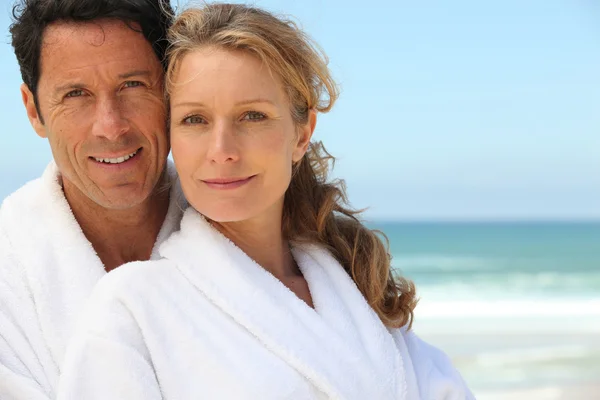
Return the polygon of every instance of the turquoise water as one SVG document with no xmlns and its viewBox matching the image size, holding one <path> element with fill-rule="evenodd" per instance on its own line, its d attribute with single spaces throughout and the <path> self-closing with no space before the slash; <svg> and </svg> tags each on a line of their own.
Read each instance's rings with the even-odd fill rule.
<svg viewBox="0 0 600 400">
<path fill-rule="evenodd" d="M 600 382 L 600 223 L 380 223 L 373 226 L 385 232 L 389 239 L 395 270 L 415 281 L 420 301 L 415 311 L 415 329 L 418 334 L 450 355 L 478 398 L 493 399 L 513 398 L 539 400 L 570 398 L 568 388 Z M 581 400 L 600 398 L 592 396 L 581 396 Z"/>
<path fill-rule="evenodd" d="M 383 231 L 389 239 L 394 268 L 413 280 L 422 291 L 444 294 L 444 289 L 462 298 L 478 297 L 512 299 L 554 297 L 564 297 L 584 299 L 600 297 L 600 223 L 379 223 L 372 226 Z M 469 292 L 461 291 L 460 287 L 469 288 Z"/>
</svg>

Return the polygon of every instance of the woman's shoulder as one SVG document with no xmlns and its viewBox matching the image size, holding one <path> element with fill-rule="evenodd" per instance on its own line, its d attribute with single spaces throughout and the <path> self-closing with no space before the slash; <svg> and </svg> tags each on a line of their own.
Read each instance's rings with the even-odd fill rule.
<svg viewBox="0 0 600 400">
<path fill-rule="evenodd" d="M 408 357 L 412 366 L 421 398 L 435 400 L 474 400 L 474 397 L 460 373 L 456 368 L 448 355 L 438 348 L 428 343 L 415 334 L 412 330 L 402 328 L 392 330 L 397 343 L 399 338 L 401 339 Z"/>
<path fill-rule="evenodd" d="M 92 298 L 98 301 L 110 299 L 119 299 L 124 300 L 130 298 L 138 298 L 139 295 L 155 289 L 159 286 L 167 284 L 174 278 L 175 266 L 172 262 L 166 259 L 158 259 L 160 260 L 140 261 L 127 263 L 109 272 L 102 277 L 95 287 L 92 293 Z"/>
<path fill-rule="evenodd" d="M 177 275 L 173 273 L 175 268 L 169 260 L 160 260 L 128 263 L 116 268 L 103 276 L 95 286 L 82 309 L 77 328 L 78 335 L 82 337 L 90 333 L 100 337 L 111 338 L 119 338 L 128 336 L 123 332 L 137 332 L 136 321 L 139 317 L 150 313 L 161 300 L 168 291 L 164 289 L 173 286 L 173 282 L 177 279 Z M 178 293 L 171 289 L 171 293 Z"/>
</svg>

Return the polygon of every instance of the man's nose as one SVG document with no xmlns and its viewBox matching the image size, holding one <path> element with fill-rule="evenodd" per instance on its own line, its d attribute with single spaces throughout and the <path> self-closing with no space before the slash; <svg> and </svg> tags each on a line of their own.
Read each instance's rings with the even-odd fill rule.
<svg viewBox="0 0 600 400">
<path fill-rule="evenodd" d="M 99 99 L 96 108 L 94 125 L 93 126 L 93 135 L 99 137 L 104 137 L 112 141 L 117 140 L 122 135 L 128 131 L 130 127 L 126 118 L 124 117 L 122 108 L 117 98 L 106 97 Z"/>
</svg>

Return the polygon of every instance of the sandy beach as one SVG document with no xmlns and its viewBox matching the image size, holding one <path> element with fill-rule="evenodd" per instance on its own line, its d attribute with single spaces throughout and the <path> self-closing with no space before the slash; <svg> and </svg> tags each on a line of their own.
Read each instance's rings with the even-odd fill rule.
<svg viewBox="0 0 600 400">
<path fill-rule="evenodd" d="M 591 382 L 589 383 L 583 383 L 575 385 L 559 386 L 550 386 L 540 387 L 518 390 L 504 390 L 476 393 L 476 396 L 478 400 L 569 400 L 595 400 L 600 399 L 600 384 Z"/>
<path fill-rule="evenodd" d="M 423 318 L 415 323 L 415 330 L 422 338 L 444 350 L 452 359 L 473 391 L 478 400 L 600 400 L 600 331 L 597 326 L 600 319 L 593 316 L 564 319 L 535 318 L 531 317 L 511 318 Z"/>
</svg>

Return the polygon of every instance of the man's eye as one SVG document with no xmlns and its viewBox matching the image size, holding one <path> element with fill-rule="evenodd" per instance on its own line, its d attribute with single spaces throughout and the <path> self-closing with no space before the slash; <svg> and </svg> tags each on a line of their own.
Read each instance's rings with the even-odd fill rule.
<svg viewBox="0 0 600 400">
<path fill-rule="evenodd" d="M 243 117 L 243 120 L 250 121 L 260 121 L 266 119 L 266 115 L 260 112 L 253 111 L 249 111 L 251 112 L 247 112 Z"/>
<path fill-rule="evenodd" d="M 125 81 L 124 87 L 129 88 L 143 86 L 143 83 L 139 81 L 127 81 L 126 83 Z"/>
<path fill-rule="evenodd" d="M 183 123 L 185 124 L 192 125 L 201 124 L 205 123 L 205 121 L 201 116 L 195 115 L 191 115 L 193 116 L 189 116 L 183 119 Z"/>
<path fill-rule="evenodd" d="M 69 98 L 72 97 L 79 97 L 83 95 L 85 95 L 84 94 L 83 90 L 78 89 L 76 90 L 70 91 L 65 97 Z"/>
</svg>

